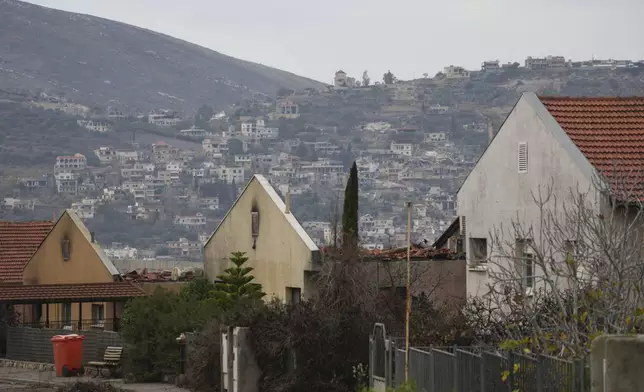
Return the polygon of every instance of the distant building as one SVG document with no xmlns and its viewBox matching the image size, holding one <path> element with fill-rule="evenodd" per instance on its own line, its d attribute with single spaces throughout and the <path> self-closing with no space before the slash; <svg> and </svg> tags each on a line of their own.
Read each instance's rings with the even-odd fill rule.
<svg viewBox="0 0 644 392">
<path fill-rule="evenodd" d="M 94 132 L 98 132 L 102 133 L 111 131 L 112 129 L 109 123 L 107 122 L 96 120 L 77 120 L 78 125 L 87 129 Z"/>
<path fill-rule="evenodd" d="M 448 79 L 452 79 L 469 78 L 470 76 L 469 71 L 468 71 L 464 68 L 460 66 L 457 66 L 451 65 L 449 66 L 444 68 L 444 73 L 446 78 Z"/>
<path fill-rule="evenodd" d="M 548 68 L 566 68 L 567 64 L 565 58 L 562 56 L 548 56 L 546 59 Z"/>
<path fill-rule="evenodd" d="M 87 160 L 85 156 L 78 153 L 72 156 L 60 156 L 56 157 L 55 171 L 78 171 L 86 169 L 87 165 Z"/>
<path fill-rule="evenodd" d="M 300 114 L 299 111 L 299 106 L 295 103 L 289 100 L 282 100 L 277 102 L 276 109 L 276 118 L 298 118 Z"/>
<path fill-rule="evenodd" d="M 392 142 L 390 146 L 390 151 L 394 154 L 408 156 L 412 156 L 413 152 L 413 144 L 409 143 L 396 143 Z"/>
<path fill-rule="evenodd" d="M 482 63 L 481 71 L 485 72 L 494 72 L 500 70 L 500 65 L 499 60 L 496 60 L 492 61 L 486 61 Z"/>
<path fill-rule="evenodd" d="M 200 229 L 205 227 L 207 222 L 205 217 L 202 213 L 198 213 L 194 215 L 184 216 L 176 216 L 174 219 L 174 224 L 185 228 L 194 229 Z"/>
<path fill-rule="evenodd" d="M 197 128 L 193 125 L 191 128 L 179 131 L 182 136 L 197 137 L 204 137 L 208 136 L 208 132 L 206 130 Z"/>
<path fill-rule="evenodd" d="M 229 184 L 233 183 L 240 184 L 245 183 L 245 171 L 243 167 L 219 167 L 212 170 L 213 174 L 217 175 L 217 178 Z"/>
<path fill-rule="evenodd" d="M 157 126 L 164 127 L 168 127 L 177 125 L 181 120 L 175 113 L 168 111 L 163 111 L 159 113 L 150 113 L 148 116 L 148 122 Z"/>
<path fill-rule="evenodd" d="M 438 142 L 447 140 L 446 133 L 444 132 L 431 132 L 424 135 L 424 142 L 427 143 Z"/>
<path fill-rule="evenodd" d="M 228 148 L 227 141 L 214 138 L 210 139 L 204 139 L 202 142 L 202 148 L 206 154 L 213 155 L 220 155 L 227 152 Z"/>
<path fill-rule="evenodd" d="M 83 201 L 77 202 L 72 203 L 71 209 L 79 218 L 84 219 L 93 219 L 95 216 L 96 206 L 95 208 L 96 200 L 90 199 L 84 199 Z"/>
<path fill-rule="evenodd" d="M 94 150 L 95 155 L 97 156 L 101 164 L 108 164 L 112 162 L 117 160 L 117 152 L 113 149 L 110 147 L 99 147 L 98 149 Z"/>
<path fill-rule="evenodd" d="M 338 88 L 338 87 L 342 88 L 343 87 L 348 87 L 347 79 L 347 75 L 344 71 L 340 70 L 339 70 L 335 73 L 334 82 L 334 87 Z"/>
<path fill-rule="evenodd" d="M 533 70 L 544 69 L 546 69 L 548 66 L 547 58 L 534 58 L 530 56 L 526 58 L 525 63 L 525 68 Z"/>
</svg>

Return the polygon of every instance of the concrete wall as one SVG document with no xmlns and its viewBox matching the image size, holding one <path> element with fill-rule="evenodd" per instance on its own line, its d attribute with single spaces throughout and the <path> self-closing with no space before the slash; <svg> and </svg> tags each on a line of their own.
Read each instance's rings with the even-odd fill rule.
<svg viewBox="0 0 644 392">
<path fill-rule="evenodd" d="M 606 335 L 596 338 L 593 342 L 591 352 L 591 392 L 621 392 L 644 391 L 644 373 L 641 369 L 644 365 L 644 335 Z"/>
<path fill-rule="evenodd" d="M 534 228 L 533 241 L 538 242 L 540 212 L 533 199 L 539 188 L 552 183 L 552 190 L 559 203 L 569 197 L 571 190 L 586 192 L 593 189 L 592 180 L 593 168 L 546 110 L 534 94 L 528 93 L 522 96 L 489 146 L 458 192 L 458 216 L 466 216 L 466 232 L 465 245 L 469 264 L 472 258 L 470 238 L 487 238 L 488 254 L 500 263 L 510 263 L 500 259 L 498 254 L 490 254 L 490 232 L 503 227 L 503 234 L 508 243 L 515 240 L 511 227 L 514 220 Z M 468 267 L 467 280 L 467 295 L 478 296 L 487 292 L 486 285 L 489 273 L 484 270 L 476 271 Z M 528 142 L 528 173 L 518 173 L 518 142 Z M 596 203 L 597 194 L 593 193 L 590 202 Z"/>
<path fill-rule="evenodd" d="M 457 303 L 466 298 L 466 260 L 423 260 L 421 261 L 412 261 L 411 270 L 411 289 L 412 295 L 427 294 L 432 300 L 445 303 Z M 381 288 L 394 287 L 406 287 L 406 260 L 400 261 L 376 262 L 366 262 L 366 267 L 371 280 Z"/>
<path fill-rule="evenodd" d="M 232 252 L 238 251 L 245 252 L 249 260 L 246 265 L 254 269 L 255 282 L 261 284 L 268 299 L 275 297 L 283 300 L 287 298 L 288 288 L 300 288 L 303 298 L 310 296 L 314 289 L 306 271 L 310 269 L 313 262 L 314 253 L 305 242 L 285 215 L 283 209 L 284 204 L 272 188 L 267 191 L 268 183 L 262 184 L 255 175 L 214 233 L 204 250 L 205 274 L 212 281 L 230 265 L 229 258 Z M 253 248 L 251 211 L 259 211 L 259 233 Z"/>
<path fill-rule="evenodd" d="M 67 331 L 52 329 L 44 329 L 13 327 L 7 327 L 7 346 L 6 359 L 15 360 L 45 363 L 53 363 L 53 351 L 52 344 L 50 340 L 54 335 L 65 335 L 71 333 Z M 102 361 L 106 347 L 111 346 L 117 346 L 124 347 L 124 343 L 118 334 L 114 332 L 102 331 L 84 331 L 80 334 L 85 336 L 83 343 L 83 362 L 96 361 Z"/>
</svg>

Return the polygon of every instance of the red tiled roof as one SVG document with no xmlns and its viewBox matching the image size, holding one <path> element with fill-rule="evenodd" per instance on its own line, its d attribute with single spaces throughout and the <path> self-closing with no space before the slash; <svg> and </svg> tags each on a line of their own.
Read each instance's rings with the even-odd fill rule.
<svg viewBox="0 0 644 392">
<path fill-rule="evenodd" d="M 146 294 L 142 289 L 128 282 L 112 282 L 108 283 L 76 284 L 25 285 L 0 286 L 0 302 L 5 301 L 23 302 L 34 301 L 76 301 L 84 299 L 87 300 L 99 300 L 122 299 L 133 297 L 145 296 Z"/>
<path fill-rule="evenodd" d="M 54 222 L 46 221 L 12 222 L 0 221 L 0 283 L 22 283 L 23 278 L 22 273 L 24 268 L 47 235 L 54 226 Z"/>
<path fill-rule="evenodd" d="M 540 97 L 541 101 L 561 127 L 598 172 L 606 176 L 618 197 L 644 199 L 644 97 L 575 98 L 565 97 Z"/>
</svg>

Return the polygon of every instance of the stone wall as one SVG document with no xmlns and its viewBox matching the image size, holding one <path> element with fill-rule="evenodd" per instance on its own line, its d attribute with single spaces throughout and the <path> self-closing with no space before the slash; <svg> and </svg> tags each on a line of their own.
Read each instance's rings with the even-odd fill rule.
<svg viewBox="0 0 644 392">
<path fill-rule="evenodd" d="M 44 363 L 53 363 L 53 352 L 52 343 L 50 340 L 53 336 L 71 334 L 69 331 L 54 329 L 46 329 L 19 327 L 7 327 L 7 346 L 6 359 L 8 360 Z M 83 343 L 83 362 L 96 361 L 102 361 L 106 347 L 111 346 L 118 346 L 123 347 L 124 343 L 118 333 L 110 331 L 76 331 L 71 333 L 77 333 L 85 336 Z"/>
<path fill-rule="evenodd" d="M 644 391 L 644 373 L 641 368 L 644 364 L 644 335 L 604 335 L 595 339 L 592 344 L 591 355 L 591 392 L 629 392 Z"/>
</svg>

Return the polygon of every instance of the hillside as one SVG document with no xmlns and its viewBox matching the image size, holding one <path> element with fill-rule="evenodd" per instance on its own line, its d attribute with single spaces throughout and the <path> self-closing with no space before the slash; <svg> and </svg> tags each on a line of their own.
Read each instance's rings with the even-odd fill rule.
<svg viewBox="0 0 644 392">
<path fill-rule="evenodd" d="M 102 106 L 117 106 L 146 111 L 155 108 L 168 108 L 182 110 L 193 110 L 204 104 L 222 108 L 243 98 L 258 94 L 274 95 L 280 87 L 296 89 L 323 86 L 319 82 L 269 67 L 233 58 L 193 44 L 158 33 L 129 25 L 96 17 L 55 10 L 15 0 L 0 1 L 0 90 L 62 93 L 72 100 Z"/>
</svg>

